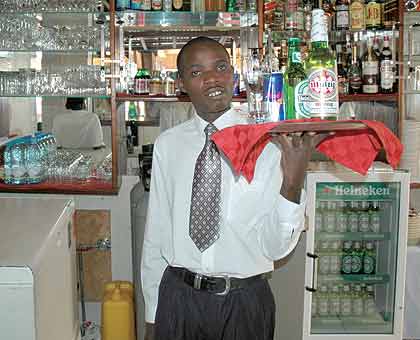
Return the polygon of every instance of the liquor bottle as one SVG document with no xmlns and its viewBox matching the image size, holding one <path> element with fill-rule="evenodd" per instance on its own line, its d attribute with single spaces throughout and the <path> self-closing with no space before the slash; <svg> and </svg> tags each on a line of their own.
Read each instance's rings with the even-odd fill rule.
<svg viewBox="0 0 420 340">
<path fill-rule="evenodd" d="M 176 11 L 182 11 L 183 5 L 183 0 L 173 0 L 173 10 Z"/>
<path fill-rule="evenodd" d="M 350 10 L 350 26 L 351 30 L 356 31 L 364 30 L 365 28 L 365 8 L 364 4 L 362 0 L 353 0 L 351 1 Z"/>
<path fill-rule="evenodd" d="M 152 10 L 159 11 L 163 10 L 162 9 L 162 0 L 152 0 L 151 2 L 151 6 Z"/>
<path fill-rule="evenodd" d="M 368 39 L 367 52 L 363 58 L 362 65 L 363 85 L 362 87 L 363 93 L 375 94 L 379 92 L 379 88 L 378 83 L 379 73 L 378 75 L 379 69 L 378 60 L 373 50 L 372 41 Z"/>
<path fill-rule="evenodd" d="M 394 89 L 394 80 L 395 80 L 392 63 L 392 52 L 389 46 L 389 36 L 384 36 L 383 48 L 382 50 L 380 64 L 380 93 L 392 93 Z"/>
<path fill-rule="evenodd" d="M 328 44 L 328 34 L 327 23 L 323 9 L 314 9 L 312 13 L 311 50 L 304 64 L 307 79 L 298 84 L 295 90 L 296 113 L 300 117 L 317 117 L 323 119 L 336 120 L 339 111 L 338 96 L 337 71 L 336 59 Z"/>
<path fill-rule="evenodd" d="M 324 11 L 325 17 L 327 21 L 328 29 L 329 32 L 333 30 L 335 27 L 335 14 L 334 5 L 332 0 L 322 0 L 322 8 Z"/>
<path fill-rule="evenodd" d="M 379 45 L 379 39 L 376 35 L 373 39 L 373 51 L 375 54 L 378 60 L 382 59 L 381 58 L 381 51 Z"/>
<path fill-rule="evenodd" d="M 296 115 L 295 104 L 295 89 L 298 84 L 302 81 L 306 79 L 306 75 L 303 66 L 301 62 L 300 49 L 301 40 L 298 38 L 289 38 L 288 43 L 288 63 L 286 71 L 284 77 L 284 91 L 285 95 L 286 115 L 286 119 L 297 119 Z"/>
<path fill-rule="evenodd" d="M 366 274 L 375 274 L 376 264 L 376 257 L 375 246 L 373 242 L 371 241 L 367 241 L 365 245 L 365 250 L 363 258 L 363 273 Z"/>
<path fill-rule="evenodd" d="M 305 37 L 308 37 L 308 41 L 309 40 L 312 24 L 312 16 L 313 4 L 312 0 L 304 0 L 304 25 Z"/>
<path fill-rule="evenodd" d="M 160 71 L 153 71 L 152 74 L 152 76 L 149 83 L 150 93 L 148 94 L 153 95 L 162 95 L 163 93 L 162 79 L 160 73 Z"/>
<path fill-rule="evenodd" d="M 342 46 L 339 44 L 336 45 L 337 63 L 337 67 L 338 87 L 338 93 L 342 95 L 344 95 L 348 94 L 349 87 L 349 83 L 348 83 L 346 70 L 345 70 L 343 61 Z"/>
<path fill-rule="evenodd" d="M 336 19 L 335 21 L 337 30 L 348 30 L 349 28 L 350 23 L 349 12 L 349 7 L 348 0 L 337 0 L 335 5 L 336 9 Z"/>
<path fill-rule="evenodd" d="M 288 58 L 288 51 L 287 40 L 283 39 L 282 39 L 280 43 L 280 49 L 278 53 L 279 65 L 279 70 L 284 74 L 287 68 Z"/>
<path fill-rule="evenodd" d="M 376 0 L 369 0 L 366 4 L 365 16 L 365 20 L 366 28 L 369 29 L 379 29 L 381 26 L 381 7 L 380 3 Z"/>
<path fill-rule="evenodd" d="M 144 95 L 149 94 L 150 90 L 150 75 L 148 70 L 144 68 L 140 69 L 139 69 L 135 77 L 135 94 L 142 95 Z"/>
<path fill-rule="evenodd" d="M 303 1 L 301 0 L 288 0 L 286 1 L 286 5 L 285 12 L 286 12 L 285 27 L 286 30 L 303 31 L 304 29 L 304 24 Z"/>
<path fill-rule="evenodd" d="M 274 25 L 277 31 L 283 31 L 285 28 L 285 12 L 286 4 L 284 0 L 279 0 L 277 1 L 276 2 L 276 7 L 274 13 Z"/>
<path fill-rule="evenodd" d="M 352 274 L 358 274 L 362 272 L 363 266 L 363 253 L 361 247 L 361 242 L 356 240 L 353 244 L 352 257 L 351 264 L 352 270 L 351 268 Z"/>
<path fill-rule="evenodd" d="M 226 11 L 229 12 L 236 12 L 238 11 L 237 0 L 226 0 Z"/>
</svg>

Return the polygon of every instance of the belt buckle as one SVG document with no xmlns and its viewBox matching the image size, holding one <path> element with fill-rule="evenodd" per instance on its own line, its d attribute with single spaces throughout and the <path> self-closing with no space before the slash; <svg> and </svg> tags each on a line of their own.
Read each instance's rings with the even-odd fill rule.
<svg viewBox="0 0 420 340">
<path fill-rule="evenodd" d="M 218 276 L 219 278 L 223 278 L 225 282 L 225 287 L 224 291 L 223 291 L 219 293 L 214 293 L 217 295 L 224 296 L 228 294 L 230 290 L 231 286 L 231 284 L 230 277 L 226 275 L 222 275 L 224 276 Z"/>
<path fill-rule="evenodd" d="M 201 288 L 201 284 L 203 276 L 202 274 L 196 273 L 194 277 L 194 282 L 193 287 L 196 289 L 200 290 Z"/>
</svg>

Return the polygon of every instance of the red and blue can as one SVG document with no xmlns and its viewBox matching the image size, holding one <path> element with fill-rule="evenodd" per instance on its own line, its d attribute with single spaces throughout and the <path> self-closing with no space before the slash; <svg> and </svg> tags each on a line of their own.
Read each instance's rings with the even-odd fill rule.
<svg viewBox="0 0 420 340">
<path fill-rule="evenodd" d="M 267 114 L 267 118 L 266 121 L 281 121 L 286 119 L 283 104 L 283 74 L 279 72 L 274 72 L 265 77 L 264 81 L 263 92 L 263 102 L 264 110 Z"/>
</svg>

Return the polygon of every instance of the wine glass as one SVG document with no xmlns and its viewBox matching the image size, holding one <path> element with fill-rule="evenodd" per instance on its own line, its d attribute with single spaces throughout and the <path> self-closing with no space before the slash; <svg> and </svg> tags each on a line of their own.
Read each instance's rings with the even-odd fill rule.
<svg viewBox="0 0 420 340">
<path fill-rule="evenodd" d="M 259 56 L 258 49 L 252 49 L 251 54 L 243 59 L 243 67 L 242 71 L 247 91 L 248 104 L 249 108 L 249 112 L 250 116 L 254 119 L 256 123 L 261 123 L 265 121 L 266 116 L 266 112 L 264 112 L 263 99 L 264 72 L 262 63 Z"/>
</svg>

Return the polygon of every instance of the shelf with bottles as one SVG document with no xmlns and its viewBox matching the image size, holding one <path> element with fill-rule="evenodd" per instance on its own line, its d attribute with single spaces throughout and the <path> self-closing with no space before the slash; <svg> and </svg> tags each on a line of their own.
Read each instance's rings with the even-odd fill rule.
<svg viewBox="0 0 420 340">
<path fill-rule="evenodd" d="M 156 102 L 190 102 L 190 98 L 186 95 L 173 96 L 153 95 L 140 95 L 121 93 L 117 93 L 116 100 L 121 102 L 124 101 L 133 101 Z M 245 102 L 247 101 L 245 93 L 239 96 L 234 96 L 232 100 L 234 102 Z"/>
<path fill-rule="evenodd" d="M 4 14 L 49 13 L 67 13 L 76 14 L 81 13 L 85 14 L 98 12 L 103 5 L 103 1 L 79 0 L 56 1 L 44 0 L 24 0 L 20 1 L 1 1 L 0 6 L 0 12 Z"/>
<path fill-rule="evenodd" d="M 340 94 L 339 97 L 339 101 L 340 103 L 347 102 L 357 102 L 376 101 L 397 102 L 399 97 L 398 93 L 385 93 L 369 94 L 361 93 L 359 94 Z"/>
<path fill-rule="evenodd" d="M 390 280 L 390 275 L 386 273 L 377 273 L 375 274 L 318 274 L 318 285 L 322 285 L 324 283 L 328 284 L 333 283 L 345 283 L 343 282 L 352 283 L 378 284 L 388 283 Z"/>
<path fill-rule="evenodd" d="M 194 13 L 190 12 L 176 11 L 169 12 L 163 11 L 136 11 L 128 10 L 124 11 L 116 12 L 116 21 L 119 25 L 123 26 L 125 31 L 130 32 L 138 30 L 156 30 L 156 28 L 163 28 L 167 29 L 175 27 L 180 30 L 190 27 L 210 27 L 215 30 L 222 30 L 239 29 L 239 27 L 248 26 L 257 22 L 256 12 L 253 11 L 241 13 L 237 12 L 200 12 Z"/>
<path fill-rule="evenodd" d="M 318 232 L 317 235 L 317 240 L 334 241 L 339 240 L 362 241 L 385 240 L 390 240 L 391 238 L 390 232 L 345 232 L 341 233 L 337 232 Z"/>
</svg>

